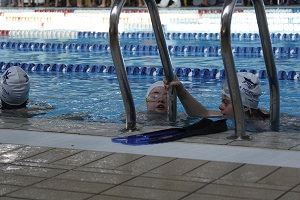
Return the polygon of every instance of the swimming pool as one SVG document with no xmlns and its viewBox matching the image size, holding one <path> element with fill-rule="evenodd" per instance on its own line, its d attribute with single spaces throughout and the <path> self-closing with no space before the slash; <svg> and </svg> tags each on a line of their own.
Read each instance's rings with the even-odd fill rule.
<svg viewBox="0 0 300 200">
<path fill-rule="evenodd" d="M 84 31 L 37 30 L 10 30 L 9 34 L 3 33 L 0 38 L 2 59 L 0 66 L 3 70 L 11 64 L 18 64 L 28 71 L 32 80 L 32 87 L 30 95 L 31 100 L 49 103 L 57 108 L 47 114 L 36 117 L 54 117 L 61 116 L 72 119 L 88 121 L 111 122 L 123 122 L 123 115 L 124 111 L 123 104 L 116 75 L 113 69 L 113 64 L 108 43 L 106 32 Z M 202 33 L 186 32 L 175 33 L 166 32 L 166 37 L 173 66 L 175 71 L 192 94 L 210 109 L 218 109 L 221 99 L 220 92 L 223 81 L 222 74 L 223 64 L 220 52 L 218 33 Z M 161 71 L 161 63 L 154 38 L 151 32 L 136 31 L 138 32 L 125 32 L 120 35 L 120 41 L 126 66 L 128 67 L 128 76 L 136 107 L 142 104 L 147 87 L 152 83 L 163 78 Z M 281 99 L 281 112 L 289 113 L 300 117 L 300 113 L 297 109 L 300 105 L 298 100 L 300 95 L 298 78 L 299 74 L 297 65 L 299 40 L 297 33 L 286 34 L 282 33 L 272 33 L 271 37 L 277 70 L 282 72 L 279 77 L 284 80 L 279 80 Z M 262 86 L 264 92 L 261 100 L 260 107 L 269 109 L 269 87 L 264 73 L 265 65 L 260 49 L 260 42 L 257 33 L 233 33 L 232 38 L 232 44 L 235 57 L 236 70 L 255 70 L 261 78 Z M 178 109 L 181 113 L 184 109 L 178 103 Z"/>
</svg>

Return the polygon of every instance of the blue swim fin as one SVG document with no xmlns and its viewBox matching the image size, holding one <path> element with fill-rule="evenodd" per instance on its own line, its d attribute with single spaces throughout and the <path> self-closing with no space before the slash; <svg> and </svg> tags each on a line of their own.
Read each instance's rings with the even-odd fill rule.
<svg viewBox="0 0 300 200">
<path fill-rule="evenodd" d="M 147 133 L 135 135 L 125 136 L 124 137 L 112 138 L 112 142 L 125 144 L 132 145 L 140 145 L 157 143 L 171 141 L 183 138 L 186 134 L 186 130 L 182 128 L 169 128 L 171 129 L 166 129 Z"/>
<path fill-rule="evenodd" d="M 112 142 L 124 144 L 129 145 L 141 145 L 152 144 L 157 143 L 168 142 L 180 139 L 197 135 L 204 135 L 217 133 L 227 131 L 227 127 L 226 120 L 221 120 L 213 121 L 205 118 L 192 125 L 181 128 L 173 128 L 156 131 L 142 134 L 133 135 L 114 138 L 112 138 Z"/>
</svg>

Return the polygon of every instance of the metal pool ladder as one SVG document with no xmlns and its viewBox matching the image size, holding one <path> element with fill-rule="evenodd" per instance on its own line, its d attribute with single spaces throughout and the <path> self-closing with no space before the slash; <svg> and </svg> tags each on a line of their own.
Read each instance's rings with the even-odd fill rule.
<svg viewBox="0 0 300 200">
<path fill-rule="evenodd" d="M 134 103 L 125 68 L 125 66 L 121 51 L 118 35 L 118 25 L 121 12 L 126 0 L 115 0 L 112 8 L 110 13 L 109 38 L 111 51 L 114 64 L 116 71 L 117 76 L 125 108 L 126 116 L 126 129 L 132 130 L 136 129 L 136 113 Z M 167 80 L 169 82 L 173 81 L 174 76 L 172 66 L 163 31 L 156 3 L 154 0 L 144 0 L 147 6 L 149 11 L 155 36 L 161 59 L 162 64 L 164 69 L 164 73 Z M 175 88 L 171 87 L 168 91 L 168 120 L 172 122 L 176 122 L 177 106 L 177 99 L 176 92 Z"/>
<path fill-rule="evenodd" d="M 234 139 L 251 139 L 245 132 L 245 118 L 237 79 L 235 66 L 233 56 L 231 44 L 230 34 L 230 28 L 233 11 L 235 7 L 237 0 L 225 0 L 221 17 L 221 31 L 220 33 L 222 57 L 225 69 L 227 79 L 230 90 L 230 94 L 233 102 L 235 121 L 236 130 L 234 135 L 227 138 Z M 280 99 L 278 81 L 275 63 L 271 44 L 270 35 L 268 27 L 264 4 L 263 5 L 263 0 L 252 0 L 255 9 L 256 15 L 262 47 L 265 63 L 268 75 L 269 84 L 270 90 L 270 115 L 271 122 L 270 126 L 272 131 L 279 131 Z"/>
</svg>

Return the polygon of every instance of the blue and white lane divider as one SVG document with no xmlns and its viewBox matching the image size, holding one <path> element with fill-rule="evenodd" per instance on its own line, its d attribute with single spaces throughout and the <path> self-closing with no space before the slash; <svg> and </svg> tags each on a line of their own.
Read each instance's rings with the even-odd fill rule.
<svg viewBox="0 0 300 200">
<path fill-rule="evenodd" d="M 0 35 L 13 37 L 18 38 L 30 37 L 39 38 L 88 38 L 86 39 L 93 38 L 103 38 L 105 39 L 109 37 L 109 33 L 107 32 L 80 31 L 56 30 L 0 30 Z M 165 33 L 165 38 L 168 40 L 220 40 L 220 33 L 196 33 L 174 32 Z M 120 38 L 145 39 L 155 39 L 155 36 L 153 32 L 123 32 L 119 34 Z M 300 41 L 300 33 L 271 33 L 270 36 L 271 40 L 292 41 Z M 231 33 L 231 40 L 259 40 L 260 37 L 258 33 Z"/>
<path fill-rule="evenodd" d="M 25 42 L 0 42 L 0 49 L 9 49 L 21 51 L 64 51 L 87 52 L 110 52 L 110 46 L 107 44 L 98 44 L 76 43 L 47 43 Z M 168 45 L 168 49 L 171 54 L 181 53 L 202 54 L 217 55 L 221 55 L 221 46 L 192 46 Z M 120 47 L 123 52 L 128 52 L 132 53 L 139 52 L 155 54 L 158 54 L 158 49 L 157 45 L 131 45 L 127 44 Z M 250 55 L 261 56 L 263 52 L 262 51 L 262 47 L 242 47 L 238 46 L 231 49 L 234 54 L 246 55 Z M 299 52 L 299 47 L 290 47 L 287 46 L 283 47 L 273 47 L 272 50 L 275 55 L 297 55 Z"/>
<path fill-rule="evenodd" d="M 28 72 L 75 72 L 98 73 L 103 73 L 116 74 L 114 66 L 97 65 L 79 64 L 44 64 L 26 63 L 22 63 L 0 62 L 0 68 L 2 72 L 12 66 L 19 66 L 23 69 Z M 179 77 L 190 77 L 208 79 L 224 79 L 226 78 L 224 69 L 212 69 L 202 68 L 204 69 L 196 68 L 176 68 L 172 71 Z M 143 67 L 133 66 L 127 66 L 126 71 L 128 75 L 133 75 L 156 76 L 163 76 L 164 72 L 163 67 L 159 66 L 157 67 L 141 66 Z M 280 70 L 278 73 L 278 80 L 299 80 L 300 71 L 289 71 Z M 239 71 L 247 71 L 256 75 L 261 79 L 267 78 L 267 74 L 266 70 L 249 70 L 243 69 Z"/>
</svg>

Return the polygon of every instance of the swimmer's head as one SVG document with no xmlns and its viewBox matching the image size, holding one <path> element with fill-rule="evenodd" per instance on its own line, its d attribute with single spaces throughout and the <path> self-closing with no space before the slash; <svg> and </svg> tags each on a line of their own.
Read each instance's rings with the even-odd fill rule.
<svg viewBox="0 0 300 200">
<path fill-rule="evenodd" d="M 167 92 L 164 86 L 164 85 L 163 81 L 158 81 L 149 86 L 149 87 L 147 91 L 146 96 L 147 107 L 148 111 L 154 111 L 158 113 L 166 114 L 167 112 Z"/>
<path fill-rule="evenodd" d="M 259 101 L 259 96 L 260 98 L 262 92 L 261 91 L 260 82 L 257 76 L 251 73 L 247 72 L 239 72 L 238 71 L 237 76 L 241 97 L 241 99 L 244 106 L 255 109 L 258 107 Z M 223 89 L 222 94 L 230 98 L 230 93 L 229 89 L 228 84 L 226 81 L 223 85 Z"/>
<path fill-rule="evenodd" d="M 18 106 L 22 105 L 26 103 L 29 97 L 30 81 L 28 74 L 21 68 L 17 66 L 12 66 L 14 67 L 9 67 L 3 74 L 1 78 L 1 101 L 10 106 Z"/>
</svg>

